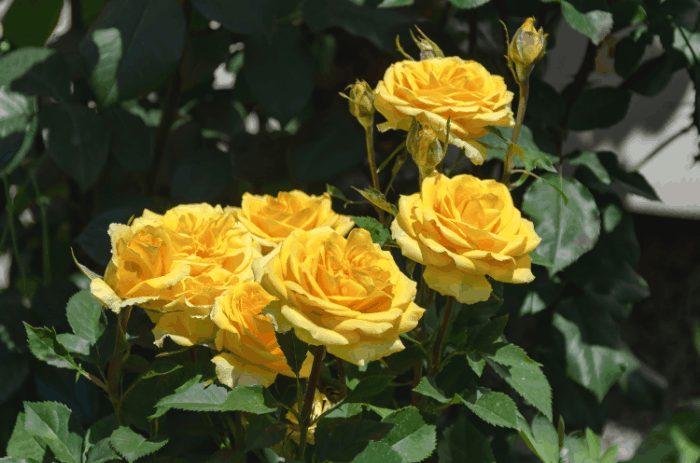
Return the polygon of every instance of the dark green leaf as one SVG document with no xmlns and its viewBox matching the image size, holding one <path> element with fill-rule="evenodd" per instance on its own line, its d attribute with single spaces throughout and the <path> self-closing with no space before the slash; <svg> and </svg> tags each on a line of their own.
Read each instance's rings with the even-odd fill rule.
<svg viewBox="0 0 700 463">
<path fill-rule="evenodd" d="M 692 32 L 680 26 L 674 27 L 674 33 L 673 48 L 683 54 L 689 67 L 694 67 L 700 65 L 700 31 L 696 32 Z"/>
<path fill-rule="evenodd" d="M 391 234 L 388 229 L 377 220 L 371 217 L 360 217 L 352 216 L 352 219 L 358 227 L 360 227 L 369 231 L 372 237 L 373 242 L 383 246 L 385 242 L 391 238 Z"/>
<path fill-rule="evenodd" d="M 297 338 L 293 330 L 290 330 L 285 333 L 277 332 L 275 333 L 278 343 L 284 354 L 287 363 L 295 374 L 299 372 L 307 356 L 309 349 L 309 345 Z"/>
<path fill-rule="evenodd" d="M 473 320 L 487 320 L 497 313 L 503 304 L 504 299 L 503 294 L 503 283 L 489 279 L 489 282 L 492 286 L 494 290 L 487 301 L 479 302 L 472 304 L 460 304 L 458 314 L 455 321 L 455 330 L 465 327 L 468 321 Z M 458 308 L 456 303 L 454 310 Z"/>
<path fill-rule="evenodd" d="M 700 420 L 700 411 L 696 409 L 683 409 L 655 427 L 644 439 L 633 458 L 629 461 L 633 463 L 640 463 L 693 462 L 692 458 L 683 459 L 682 453 L 683 449 L 691 450 L 693 446 L 697 448 L 700 447 L 700 439 L 697 433 L 697 424 Z"/>
<path fill-rule="evenodd" d="M 92 295 L 89 289 L 80 291 L 72 296 L 67 305 L 67 318 L 75 334 L 94 345 L 104 332 L 107 326 L 107 319 L 101 305 Z"/>
<path fill-rule="evenodd" d="M 54 329 L 32 327 L 26 323 L 24 323 L 27 334 L 29 346 L 32 353 L 39 359 L 55 367 L 71 369 L 82 371 L 64 347 L 57 341 Z"/>
<path fill-rule="evenodd" d="M 477 332 L 471 339 L 467 348 L 469 351 L 485 349 L 496 341 L 502 334 L 508 320 L 508 315 L 496 318 L 490 321 Z"/>
<path fill-rule="evenodd" d="M 517 411 L 516 406 L 512 399 L 505 394 L 498 392 L 494 392 L 487 389 L 478 389 L 469 395 L 460 397 L 463 403 L 474 413 L 483 420 L 492 425 L 518 429 L 517 418 Z"/>
<path fill-rule="evenodd" d="M 572 156 L 567 156 L 567 160 L 571 165 L 578 166 L 583 166 L 587 168 L 597 177 L 599 181 L 605 184 L 611 184 L 611 179 L 607 171 L 600 161 L 596 152 L 585 151 L 583 152 L 578 152 Z"/>
<path fill-rule="evenodd" d="M 105 110 L 104 115 L 109 126 L 110 134 L 110 153 L 125 170 L 141 173 L 147 173 L 153 158 L 152 134 L 141 118 L 133 115 L 122 108 L 116 107 Z"/>
<path fill-rule="evenodd" d="M 157 409 L 156 416 L 160 416 L 170 409 L 175 409 L 195 411 L 244 411 L 257 414 L 268 413 L 276 410 L 271 405 L 275 401 L 267 390 L 261 386 L 238 386 L 231 390 L 225 387 L 212 384 L 207 387 L 205 382 L 189 382 L 176 390 L 174 394 L 161 398 L 156 405 Z"/>
<path fill-rule="evenodd" d="M 87 64 L 91 83 L 100 105 L 106 107 L 120 101 L 138 96 L 141 92 L 163 83 L 179 61 L 184 49 L 186 23 L 182 8 L 178 3 L 168 0 L 113 0 L 106 7 L 90 31 L 80 42 L 80 50 Z"/>
<path fill-rule="evenodd" d="M 382 442 L 370 441 L 368 445 L 364 448 L 365 449 L 352 459 L 351 463 L 373 463 L 377 462 L 388 463 L 401 463 L 404 461 L 399 453 L 388 445 Z"/>
<path fill-rule="evenodd" d="M 163 438 L 152 440 L 148 440 L 139 434 L 127 427 L 122 426 L 115 430 L 110 437 L 110 441 L 114 449 L 126 459 L 130 463 L 131 463 L 144 456 L 152 453 L 163 447 L 169 440 Z"/>
<path fill-rule="evenodd" d="M 584 90 L 573 103 L 567 121 L 567 127 L 572 130 L 580 131 L 611 127 L 623 120 L 628 110 L 631 98 L 631 94 L 626 91 L 612 87 L 598 87 L 590 89 Z"/>
<path fill-rule="evenodd" d="M 128 206 L 108 210 L 94 216 L 80 233 L 76 239 L 76 241 L 85 252 L 93 261 L 102 266 L 107 265 L 112 256 L 112 248 L 111 241 L 107 232 L 111 223 L 126 223 L 132 215 L 138 216 L 143 212 L 142 208 Z"/>
<path fill-rule="evenodd" d="M 613 28 L 612 32 L 615 32 L 626 27 L 640 24 L 647 19 L 647 13 L 642 6 L 634 2 L 620 2 L 611 4 L 610 9 L 613 16 Z"/>
<path fill-rule="evenodd" d="M 405 6 L 413 5 L 414 4 L 414 0 L 384 0 L 376 7 L 381 8 L 389 8 Z"/>
<path fill-rule="evenodd" d="M 651 40 L 650 34 L 640 34 L 638 37 L 635 33 L 630 33 L 621 40 L 615 47 L 615 59 L 614 64 L 615 70 L 622 78 L 629 78 L 636 70 L 647 46 Z M 627 2 L 617 4 L 622 6 Z"/>
<path fill-rule="evenodd" d="M 438 390 L 435 384 L 433 379 L 427 377 L 423 377 L 418 385 L 413 390 L 417 393 L 421 394 L 434 399 L 441 403 L 446 404 L 454 401 L 446 397 L 442 392 Z"/>
<path fill-rule="evenodd" d="M 0 59 L 0 86 L 8 85 L 12 90 L 28 96 L 40 96 L 51 97 L 60 102 L 64 102 L 70 98 L 71 71 L 64 57 L 60 53 L 48 48 L 28 47 L 13 51 Z"/>
<path fill-rule="evenodd" d="M 467 355 L 467 360 L 471 368 L 477 376 L 481 377 L 484 368 L 486 363 L 483 357 L 478 353 L 472 352 Z"/>
<path fill-rule="evenodd" d="M 574 29 L 590 38 L 595 45 L 599 45 L 606 36 L 611 32 L 613 25 L 613 15 L 609 11 L 606 0 L 561 0 L 562 10 L 562 14 L 567 21 Z"/>
<path fill-rule="evenodd" d="M 11 91 L 7 85 L 2 85 L 0 89 L 0 107 L 4 108 L 0 116 L 0 173 L 11 173 L 21 162 L 32 149 L 38 125 L 37 108 L 36 98 L 30 97 Z"/>
<path fill-rule="evenodd" d="M 225 28 L 231 32 L 243 34 L 261 33 L 268 34 L 272 30 L 277 11 L 275 7 L 281 2 L 277 0 L 263 0 L 252 2 L 245 0 L 194 0 L 193 4 L 206 19 L 218 22 Z"/>
<path fill-rule="evenodd" d="M 600 231 L 600 215 L 593 197 L 586 187 L 573 178 L 567 177 L 560 179 L 554 176 L 548 176 L 550 181 L 557 182 L 561 181 L 563 191 L 567 194 L 570 199 L 568 206 L 564 205 L 563 198 L 554 190 L 547 185 L 540 182 L 533 183 L 525 193 L 522 208 L 525 213 L 529 214 L 535 225 L 535 230 L 542 240 L 536 252 L 551 261 L 555 265 L 548 269 L 551 275 L 567 267 L 592 248 L 597 241 Z"/>
<path fill-rule="evenodd" d="M 530 255 L 532 262 L 532 264 L 539 265 L 546 267 L 553 267 L 554 265 L 552 262 L 536 253 L 531 253 Z"/>
<path fill-rule="evenodd" d="M 534 417 L 531 428 L 533 436 L 533 444 L 540 458 L 546 463 L 558 463 L 560 458 L 559 439 L 557 431 L 551 422 L 551 417 L 545 417 L 539 414 Z"/>
<path fill-rule="evenodd" d="M 25 414 L 25 430 L 37 439 L 43 441 L 60 461 L 66 463 L 80 463 L 83 443 L 83 432 L 77 419 L 68 408 L 61 404 L 50 402 L 33 403 L 24 402 Z"/>
<path fill-rule="evenodd" d="M 461 463 L 465 462 L 476 463 L 495 463 L 496 461 L 488 441 L 466 418 L 465 413 L 459 413 L 457 420 L 445 429 L 443 436 L 438 445 L 438 461 L 441 463 Z"/>
<path fill-rule="evenodd" d="M 35 437 L 25 429 L 25 412 L 20 412 L 17 417 L 16 423 L 11 436 L 7 444 L 6 452 L 9 457 L 13 457 L 18 459 L 23 458 L 40 461 L 43 461 L 46 451 L 47 444 L 40 438 Z"/>
<path fill-rule="evenodd" d="M 372 376 L 361 379 L 360 381 L 348 394 L 345 400 L 346 403 L 357 403 L 364 402 L 369 398 L 377 395 L 384 391 L 393 378 L 390 376 Z"/>
<path fill-rule="evenodd" d="M 459 8 L 470 9 L 479 7 L 489 2 L 491 0 L 449 0 L 451 3 Z"/>
<path fill-rule="evenodd" d="M 388 445 L 399 454 L 403 463 L 417 463 L 429 457 L 435 449 L 436 443 L 436 426 L 426 423 L 424 419 L 416 408 L 412 407 L 408 407 L 396 411 L 382 420 L 383 423 L 391 423 L 395 425 L 389 432 L 380 442 Z"/>
<path fill-rule="evenodd" d="M 119 426 L 116 415 L 112 414 L 103 418 L 91 426 L 87 431 L 85 437 L 85 447 L 84 454 L 86 458 L 84 463 L 103 463 L 120 459 L 119 455 L 114 451 L 110 444 L 110 436 Z"/>
<path fill-rule="evenodd" d="M 287 425 L 283 423 L 275 421 L 267 415 L 254 415 L 249 419 L 246 431 L 246 452 L 267 447 L 272 447 L 283 440 L 287 431 Z"/>
<path fill-rule="evenodd" d="M 63 4 L 62 0 L 15 0 L 6 12 L 2 21 L 3 37 L 10 40 L 15 47 L 38 46 L 43 46 L 56 27 L 58 23 Z"/>
<path fill-rule="evenodd" d="M 351 461 L 366 448 L 369 442 L 382 439 L 395 425 L 388 423 L 382 423 L 366 420 L 354 420 L 342 423 L 332 429 L 325 435 L 321 434 L 318 428 L 315 438 L 317 440 L 316 449 L 317 458 L 321 461 L 330 460 L 334 462 L 342 463 Z"/>
<path fill-rule="evenodd" d="M 639 67 L 635 73 L 630 76 L 625 84 L 629 89 L 635 92 L 648 97 L 656 96 L 668 86 L 677 68 L 676 59 L 671 55 L 667 53 L 644 62 Z"/>
<path fill-rule="evenodd" d="M 197 152 L 190 152 L 176 165 L 172 180 L 170 192 L 172 197 L 184 202 L 193 203 L 213 200 L 225 190 L 233 176 L 230 156 L 217 150 L 207 149 Z"/>
<path fill-rule="evenodd" d="M 599 152 L 598 156 L 603 166 L 615 182 L 615 183 L 623 188 L 630 193 L 638 195 L 651 200 L 660 201 L 660 199 L 653 188 L 643 176 L 636 172 L 626 172 L 619 164 L 617 156 L 611 152 Z"/>
<path fill-rule="evenodd" d="M 251 35 L 246 42 L 246 56 L 244 70 L 246 81 L 255 97 L 264 111 L 284 124 L 299 114 L 307 103 L 313 91 L 315 82 L 315 63 L 309 47 L 298 28 L 291 25 L 281 25 L 276 28 L 271 38 L 259 33 Z"/>
<path fill-rule="evenodd" d="M 41 117 L 42 134 L 49 154 L 59 167 L 75 180 L 83 191 L 95 184 L 105 164 L 108 153 L 108 135 L 102 119 L 93 111 L 83 106 L 74 104 L 48 106 L 42 110 Z"/>
</svg>

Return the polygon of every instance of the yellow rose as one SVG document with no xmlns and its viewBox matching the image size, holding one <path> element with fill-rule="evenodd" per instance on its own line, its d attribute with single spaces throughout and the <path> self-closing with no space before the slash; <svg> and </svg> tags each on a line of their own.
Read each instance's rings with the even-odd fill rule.
<svg viewBox="0 0 700 463">
<path fill-rule="evenodd" d="M 276 198 L 268 195 L 258 196 L 247 193 L 243 195 L 241 208 L 230 208 L 235 214 L 241 226 L 248 230 L 262 245 L 263 254 L 266 254 L 297 229 L 308 230 L 325 226 L 330 227 L 342 235 L 346 235 L 355 224 L 350 217 L 338 214 L 333 211 L 330 196 L 326 193 L 320 196 L 308 195 L 301 191 L 296 190 L 289 192 L 280 192 Z"/>
<path fill-rule="evenodd" d="M 253 280 L 252 261 L 260 256 L 260 246 L 246 230 L 236 225 L 235 217 L 218 206 L 214 207 L 207 204 L 180 205 L 161 215 L 146 210 L 131 226 L 112 224 L 109 231 L 112 240 L 113 256 L 107 268 L 104 279 L 94 279 L 91 283 L 92 294 L 115 312 L 127 305 L 138 305 L 146 309 L 149 316 L 156 325 L 153 331 L 156 344 L 161 347 L 165 338 L 169 337 L 181 345 L 205 344 L 213 341 L 216 327 L 209 317 L 216 298 L 234 284 Z"/>
<path fill-rule="evenodd" d="M 311 421 L 312 421 L 325 412 L 332 406 L 331 402 L 323 393 L 316 389 L 314 395 L 314 399 L 311 411 Z M 288 437 L 298 444 L 300 443 L 301 430 L 297 420 L 293 413 L 288 412 L 286 417 L 292 424 L 288 425 Z M 314 425 L 309 426 L 307 436 L 307 442 L 312 445 L 316 444 L 314 435 L 317 423 L 312 424 Z M 298 412 L 298 406 L 296 403 L 293 408 Z"/>
<path fill-rule="evenodd" d="M 232 388 L 238 385 L 262 385 L 266 387 L 273 383 L 278 374 L 294 377 L 294 373 L 288 365 L 282 351 L 277 342 L 273 325 L 261 311 L 276 298 L 266 292 L 257 282 L 247 282 L 236 285 L 217 298 L 211 313 L 211 319 L 218 328 L 215 340 L 216 347 L 221 353 L 212 359 L 216 366 L 217 375 L 220 381 Z M 309 353 L 299 375 L 308 378 L 314 357 Z"/>
<path fill-rule="evenodd" d="M 311 345 L 325 345 L 331 354 L 358 365 L 398 352 L 404 348 L 398 336 L 415 328 L 424 311 L 413 302 L 416 294 L 416 283 L 401 273 L 389 252 L 381 250 L 380 246 L 372 242 L 369 232 L 363 229 L 355 229 L 345 238 L 327 226 L 309 231 L 296 230 L 279 246 L 255 265 L 256 278 L 267 292 L 277 298 L 262 312 L 269 315 L 278 331 L 287 331 L 292 328 L 300 339 Z"/>
<path fill-rule="evenodd" d="M 513 113 L 510 107 L 514 94 L 507 90 L 503 77 L 491 74 L 480 64 L 474 61 L 466 61 L 457 57 L 429 58 L 421 61 L 401 61 L 390 66 L 375 90 L 375 109 L 387 118 L 387 122 L 377 125 L 380 131 L 394 129 L 409 130 L 412 118 L 424 113 L 435 130 L 439 132 L 440 140 L 445 141 L 447 119 L 450 118 L 450 143 L 466 150 L 467 155 L 476 164 L 483 164 L 486 148 L 474 140 L 487 134 L 486 126 L 514 126 Z"/>
<path fill-rule="evenodd" d="M 530 269 L 531 259 L 528 254 L 536 248 L 541 240 L 535 232 L 532 222 L 522 218 L 519 210 L 514 207 L 509 190 L 504 184 L 491 180 L 482 180 L 469 175 L 459 175 L 452 178 L 436 173 L 425 179 L 420 193 L 399 197 L 399 213 L 391 226 L 392 235 L 399 245 L 403 254 L 413 260 L 426 266 L 424 276 L 429 286 L 444 295 L 454 296 L 459 302 L 470 303 L 488 300 L 492 288 L 484 275 L 488 275 L 498 281 L 512 283 L 526 283 L 535 279 Z"/>
</svg>

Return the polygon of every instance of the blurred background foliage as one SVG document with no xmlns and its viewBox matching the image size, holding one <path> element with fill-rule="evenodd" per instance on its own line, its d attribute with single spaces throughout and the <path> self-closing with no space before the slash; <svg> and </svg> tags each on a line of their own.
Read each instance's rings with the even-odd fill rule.
<svg viewBox="0 0 700 463">
<path fill-rule="evenodd" d="M 62 0 L 14 0 L 4 16 L 0 63 L 0 175 L 3 181 L 0 245 L 3 289 L 0 293 L 0 448 L 4 449 L 23 401 L 52 400 L 66 403 L 86 426 L 111 412 L 111 406 L 94 385 L 36 361 L 28 351 L 22 321 L 70 332 L 64 309 L 70 295 L 86 285 L 70 254 L 100 274 L 111 256 L 107 227 L 150 209 L 160 213 L 177 204 L 197 202 L 239 206 L 242 193 L 271 194 L 296 188 L 318 195 L 332 185 L 351 201 L 362 199 L 350 186 L 362 188 L 370 184 L 362 129 L 338 94 L 359 77 L 374 87 L 390 64 L 403 58 L 396 50 L 397 34 L 406 52 L 418 57 L 408 31 L 416 24 L 449 55 L 476 60 L 504 78 L 513 92 L 517 88 L 506 66 L 503 21 L 511 34 L 531 15 L 548 35 L 548 49 L 568 47 L 556 37 L 562 23 L 588 38 L 577 72 L 560 93 L 542 77 L 548 66 L 548 55 L 534 70 L 527 114 L 519 145 L 547 161 L 535 166 L 554 183 L 562 173 L 567 205 L 554 189 L 530 177 L 512 194 L 544 240 L 537 252 L 554 266 L 533 268 L 537 279 L 530 285 L 508 285 L 497 304 L 483 308 L 485 316 L 511 315 L 504 335 L 542 364 L 553 389 L 555 416 L 562 415 L 569 431 L 589 427 L 599 434 L 610 417 L 644 429 L 672 415 L 683 399 L 685 410 L 651 437 L 669 445 L 665 460 L 657 455 L 636 462 L 676 461 L 700 443 L 697 403 L 690 401 L 700 390 L 680 377 L 700 374 L 692 358 L 691 323 L 699 317 L 688 300 L 657 299 L 654 306 L 643 306 L 655 286 L 668 291 L 667 280 L 683 285 L 692 269 L 683 256 L 669 262 L 670 243 L 650 232 L 658 226 L 672 232 L 662 236 L 697 242 L 696 224 L 631 216 L 621 201 L 625 193 L 659 199 L 641 175 L 623 170 L 613 152 L 563 152 L 570 132 L 610 128 L 626 117 L 632 93 L 653 97 L 666 87 L 674 73 L 685 72 L 700 87 L 700 6 L 696 0 L 117 0 L 70 0 L 65 33 L 52 36 L 65 5 Z M 490 439 L 497 461 L 513 461 L 515 433 L 473 422 Z M 492 149 L 484 166 L 474 166 L 462 159 L 454 172 L 499 179 L 504 150 Z M 416 191 L 418 170 L 409 160 L 397 174 L 387 199 Z M 475 380 L 466 359 L 437 378 L 445 392 Z M 606 53 L 622 83 L 613 87 L 588 84 Z M 379 165 L 404 141 L 405 132 L 375 135 Z M 447 412 L 436 423 L 451 436 L 469 424 Z M 135 316 L 130 323 L 145 333 L 134 341 L 148 353 L 149 319 Z M 370 205 L 338 202 L 335 210 L 355 215 L 373 215 Z M 664 53 L 646 61 L 642 57 L 654 40 L 660 40 Z M 461 461 L 449 450 L 449 440 L 437 447 L 442 461 Z M 396 355 L 402 373 L 410 370 L 410 355 Z M 686 440 L 667 437 L 679 420 Z M 381 185 L 389 184 L 391 165 L 380 172 Z M 494 388 L 513 392 L 493 376 Z M 458 159 L 451 146 L 445 165 Z M 641 277 L 640 265 L 659 282 Z M 698 98 L 693 122 L 700 125 Z M 192 450 L 181 442 L 176 451 Z M 696 245 L 685 257 L 699 254 Z M 348 377 L 364 374 L 351 368 Z M 498 148 L 496 137 L 485 141 Z M 406 260 L 394 251 L 401 266 Z"/>
</svg>

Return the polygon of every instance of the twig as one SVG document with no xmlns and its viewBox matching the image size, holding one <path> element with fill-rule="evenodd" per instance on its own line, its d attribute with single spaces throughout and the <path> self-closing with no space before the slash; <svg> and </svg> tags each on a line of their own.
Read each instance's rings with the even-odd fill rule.
<svg viewBox="0 0 700 463">
<path fill-rule="evenodd" d="M 369 125 L 365 130 L 366 138 L 366 145 L 369 164 L 373 186 L 375 190 L 380 191 L 379 181 L 378 177 L 373 144 L 373 138 L 374 126 L 373 121 L 374 117 L 372 114 L 372 119 Z M 384 211 L 373 203 L 373 206 L 379 217 L 379 222 L 384 223 Z"/>
<path fill-rule="evenodd" d="M 325 346 L 321 345 L 316 347 L 314 351 L 314 359 L 308 381 L 302 410 L 300 415 L 302 419 L 300 429 L 299 460 L 303 462 L 306 448 L 308 429 L 311 421 L 311 412 L 314 400 L 315 393 L 319 378 L 325 349 Z"/>
<path fill-rule="evenodd" d="M 434 348 L 432 373 L 435 374 L 439 372 L 441 367 L 441 361 L 442 347 L 448 324 L 451 317 L 451 313 L 454 302 L 454 297 L 450 296 L 447 296 L 446 304 L 442 314 L 440 329 Z"/>
<path fill-rule="evenodd" d="M 340 400 L 344 399 L 347 395 L 347 388 L 345 371 L 344 366 L 344 362 L 341 358 L 337 358 L 336 360 L 338 372 L 338 379 L 340 386 Z"/>
<path fill-rule="evenodd" d="M 120 426 L 125 424 L 124 418 L 121 406 L 122 404 L 122 396 L 120 391 L 121 375 L 123 364 L 127 356 L 125 354 L 129 348 L 129 344 L 126 338 L 126 330 L 132 307 L 128 306 L 122 309 L 119 315 L 115 345 L 113 355 L 110 361 L 107 378 L 108 380 L 108 393 L 114 408 Z"/>
<path fill-rule="evenodd" d="M 502 176 L 501 182 L 508 185 L 510 181 L 510 177 L 513 167 L 514 156 L 513 147 L 517 142 L 521 128 L 523 124 L 529 93 L 529 77 L 519 83 L 519 90 L 520 88 L 518 107 L 515 126 L 512 133 L 511 142 L 509 145 L 505 155 L 503 175 Z"/>
<path fill-rule="evenodd" d="M 648 162 L 655 156 L 679 137 L 693 129 L 695 126 L 694 121 L 690 124 L 674 134 L 665 140 L 655 148 L 638 163 L 631 172 L 636 172 L 644 165 Z"/>
</svg>

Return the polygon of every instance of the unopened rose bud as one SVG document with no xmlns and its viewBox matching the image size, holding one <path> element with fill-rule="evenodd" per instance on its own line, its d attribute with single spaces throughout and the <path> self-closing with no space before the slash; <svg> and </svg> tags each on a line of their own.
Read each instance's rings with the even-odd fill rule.
<svg viewBox="0 0 700 463">
<path fill-rule="evenodd" d="M 431 128 L 424 125 L 419 122 L 414 117 L 407 139 L 407 148 L 413 159 L 423 175 L 426 176 L 433 172 L 435 167 L 444 159 L 445 154 L 443 147 L 436 134 Z"/>
<path fill-rule="evenodd" d="M 412 37 L 414 41 L 420 50 L 420 61 L 427 59 L 434 58 L 443 58 L 444 54 L 437 44 L 431 40 L 416 26 L 416 28 L 422 37 L 418 39 L 415 37 L 412 31 L 410 31 Z"/>
<path fill-rule="evenodd" d="M 541 60 L 545 53 L 547 34 L 544 34 L 543 29 L 535 30 L 534 25 L 535 17 L 527 18 L 524 23 L 516 32 L 510 44 L 508 54 L 508 58 L 512 67 L 511 68 L 516 78 L 521 82 L 528 78 L 531 71 L 534 65 Z"/>
<path fill-rule="evenodd" d="M 351 114 L 356 117 L 362 126 L 366 129 L 370 127 L 373 123 L 373 115 L 375 111 L 374 104 L 374 92 L 367 82 L 358 80 L 355 84 L 348 85 L 349 90 L 350 88 L 349 97 L 341 93 L 341 95 L 349 100 L 349 109 Z"/>
</svg>

